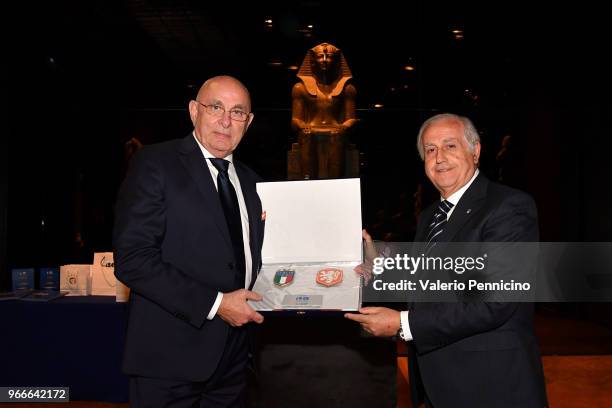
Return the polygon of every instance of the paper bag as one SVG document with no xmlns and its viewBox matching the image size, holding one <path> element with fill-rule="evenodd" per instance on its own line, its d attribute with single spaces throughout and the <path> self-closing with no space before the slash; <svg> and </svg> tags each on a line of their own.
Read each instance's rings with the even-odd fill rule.
<svg viewBox="0 0 612 408">
<path fill-rule="evenodd" d="M 91 265 L 64 265 L 60 267 L 60 291 L 68 291 L 68 296 L 85 296 L 90 294 L 90 284 L 91 280 L 90 276 L 91 272 Z"/>
<path fill-rule="evenodd" d="M 92 269 L 91 295 L 112 296 L 116 296 L 116 289 L 117 281 L 114 272 L 114 267 L 113 252 L 102 252 L 94 254 Z"/>
</svg>

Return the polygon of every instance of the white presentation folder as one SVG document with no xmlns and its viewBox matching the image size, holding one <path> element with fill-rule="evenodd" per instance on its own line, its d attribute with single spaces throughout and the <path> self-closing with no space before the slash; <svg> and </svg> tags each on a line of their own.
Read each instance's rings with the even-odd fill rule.
<svg viewBox="0 0 612 408">
<path fill-rule="evenodd" d="M 361 306 L 361 278 L 353 269 L 362 262 L 361 208 L 360 179 L 309 180 L 257 183 L 257 190 L 262 202 L 265 220 L 265 229 L 262 253 L 262 267 L 252 290 L 264 296 L 262 301 L 249 303 L 255 310 L 262 311 L 286 310 L 355 311 Z M 317 274 L 321 269 L 342 269 L 342 281 L 332 286 L 326 286 L 316 282 Z M 294 271 L 293 280 L 287 287 L 274 284 L 275 274 L 280 270 Z"/>
</svg>

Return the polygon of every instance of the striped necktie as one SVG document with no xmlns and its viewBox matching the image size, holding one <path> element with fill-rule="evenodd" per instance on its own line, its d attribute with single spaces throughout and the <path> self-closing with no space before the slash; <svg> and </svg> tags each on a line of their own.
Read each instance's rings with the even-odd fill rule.
<svg viewBox="0 0 612 408">
<path fill-rule="evenodd" d="M 448 212 L 453 208 L 453 204 L 446 200 L 442 200 L 434 213 L 432 221 L 428 227 L 428 233 L 426 237 L 425 254 L 428 254 L 431 249 L 435 246 L 437 242 L 437 238 L 443 231 L 446 224 L 448 220 Z"/>
</svg>

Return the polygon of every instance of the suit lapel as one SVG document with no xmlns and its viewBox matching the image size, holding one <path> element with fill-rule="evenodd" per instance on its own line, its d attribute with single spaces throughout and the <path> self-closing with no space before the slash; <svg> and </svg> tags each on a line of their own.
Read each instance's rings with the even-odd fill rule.
<svg viewBox="0 0 612 408">
<path fill-rule="evenodd" d="M 482 206 L 485 202 L 486 195 L 488 184 L 488 179 L 480 173 L 460 199 L 452 213 L 450 218 L 438 240 L 440 242 L 451 242 L 465 224 Z"/>
<path fill-rule="evenodd" d="M 451 242 L 457 234 L 470 218 L 484 205 L 485 201 L 488 184 L 488 180 L 484 175 L 479 174 L 460 199 L 452 213 L 448 222 L 445 226 L 443 232 L 438 235 L 436 252 L 443 248 L 445 242 Z M 415 236 L 415 242 L 425 242 L 428 231 L 428 226 L 432 219 L 435 211 L 439 204 L 437 200 L 423 212 L 418 224 Z M 423 247 L 418 249 L 422 251 Z"/>
<path fill-rule="evenodd" d="M 202 207 L 208 209 L 215 222 L 215 223 L 227 245 L 232 246 L 228 228 L 217 192 L 204 157 L 195 140 L 192 134 L 188 134 L 179 145 L 180 159 L 187 171 L 193 179 L 206 205 Z"/>
</svg>

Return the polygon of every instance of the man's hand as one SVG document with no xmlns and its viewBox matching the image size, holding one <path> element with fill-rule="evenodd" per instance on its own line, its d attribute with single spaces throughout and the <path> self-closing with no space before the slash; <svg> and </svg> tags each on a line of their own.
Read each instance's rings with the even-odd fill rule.
<svg viewBox="0 0 612 408">
<path fill-rule="evenodd" d="M 365 243 L 365 257 L 367 261 L 373 262 L 373 259 L 377 257 L 379 255 L 372 239 L 368 232 L 364 229 L 362 231 L 362 237 Z"/>
<path fill-rule="evenodd" d="M 361 324 L 362 328 L 367 332 L 378 337 L 390 337 L 396 335 L 400 327 L 400 312 L 392 309 L 381 307 L 366 307 L 359 309 L 360 314 L 346 313 L 345 317 Z"/>
<path fill-rule="evenodd" d="M 376 248 L 373 241 L 371 237 L 364 228 L 362 231 L 362 237 L 364 241 L 365 245 L 365 250 L 364 252 L 365 256 L 364 263 L 358 265 L 354 268 L 355 272 L 364 277 L 364 285 L 367 286 L 372 277 L 372 273 L 373 261 L 378 255 Z"/>
<path fill-rule="evenodd" d="M 217 313 L 222 319 L 232 326 L 239 327 L 252 321 L 258 323 L 262 323 L 264 319 L 262 315 L 255 311 L 247 304 L 246 300 L 253 300 L 257 301 L 262 300 L 262 296 L 255 292 L 250 291 L 243 289 L 241 289 L 236 291 L 228 293 L 224 293 L 219 307 Z"/>
</svg>

